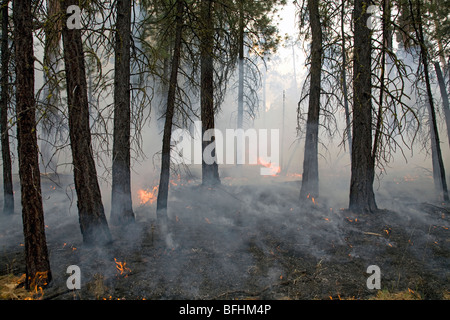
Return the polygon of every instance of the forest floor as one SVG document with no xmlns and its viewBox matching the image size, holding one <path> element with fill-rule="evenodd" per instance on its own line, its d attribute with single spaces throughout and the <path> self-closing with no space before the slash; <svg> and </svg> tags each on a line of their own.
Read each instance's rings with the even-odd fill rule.
<svg viewBox="0 0 450 320">
<path fill-rule="evenodd" d="M 54 195 L 46 198 L 46 228 L 53 281 L 44 291 L 38 290 L 31 297 L 47 299 L 368 299 L 373 298 L 450 299 L 450 204 L 418 201 L 414 197 L 385 193 L 379 202 L 391 204 L 389 208 L 370 215 L 356 215 L 344 209 L 331 206 L 325 196 L 299 205 L 298 197 L 300 182 L 269 180 L 263 184 L 248 183 L 243 178 L 240 184 L 225 178 L 221 186 L 216 188 L 206 188 L 194 183 L 172 186 L 169 201 L 169 222 L 167 232 L 162 232 L 156 224 L 154 203 L 138 206 L 135 211 L 136 224 L 126 227 L 110 227 L 114 240 L 109 247 L 98 248 L 83 246 L 74 202 L 68 215 L 61 208 L 65 200 Z M 0 298 L 25 298 L 24 293 L 14 294 L 14 290 L 20 290 L 20 286 L 14 285 L 25 271 L 21 222 L 20 214 L 8 219 L 2 218 L 0 225 Z M 68 265 L 78 265 L 81 271 L 81 289 L 72 291 L 66 287 Z M 381 272 L 381 291 L 367 288 L 368 265 L 377 265 Z M 50 182 L 43 182 L 43 190 L 52 189 Z"/>
</svg>

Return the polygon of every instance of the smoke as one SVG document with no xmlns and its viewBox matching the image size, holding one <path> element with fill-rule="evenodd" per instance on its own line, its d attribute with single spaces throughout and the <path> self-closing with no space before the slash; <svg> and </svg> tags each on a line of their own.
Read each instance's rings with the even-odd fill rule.
<svg viewBox="0 0 450 320">
<path fill-rule="evenodd" d="M 136 223 L 126 227 L 110 226 L 114 241 L 109 247 L 83 247 L 79 224 L 71 165 L 61 166 L 57 175 L 42 175 L 42 190 L 47 238 L 54 281 L 48 294 L 60 298 L 103 298 L 107 296 L 137 298 L 227 298 L 255 296 L 273 298 L 282 293 L 288 295 L 282 288 L 288 282 L 294 297 L 313 298 L 327 298 L 330 291 L 338 292 L 339 283 L 356 288 L 354 292 L 366 294 L 364 271 L 368 264 L 379 264 L 387 288 L 399 288 L 406 275 L 412 278 L 402 284 L 402 288 L 417 282 L 410 274 L 419 274 L 423 278 L 442 283 L 448 269 L 448 209 L 440 201 L 432 180 L 431 157 L 423 150 L 402 152 L 398 149 L 392 160 L 379 175 L 374 184 L 377 205 L 384 210 L 371 216 L 359 216 L 347 211 L 350 179 L 350 154 L 343 147 L 344 113 L 336 115 L 341 134 L 331 137 L 321 133 L 319 171 L 320 197 L 299 201 L 303 158 L 304 140 L 297 137 L 297 104 L 300 90 L 284 79 L 292 79 L 291 63 L 284 52 L 287 62 L 274 61 L 267 72 L 266 101 L 261 103 L 257 119 L 247 118 L 245 128 L 280 130 L 280 145 L 284 145 L 284 150 L 280 150 L 281 172 L 273 176 L 260 176 L 262 164 L 219 165 L 221 185 L 213 188 L 201 186 L 201 165 L 173 165 L 168 202 L 168 224 L 161 229 L 156 219 L 156 203 L 141 203 L 138 190 L 152 190 L 159 182 L 162 129 L 156 104 L 152 106 L 151 120 L 142 129 L 141 153 L 134 152 L 132 164 L 132 192 Z M 14 175 L 16 214 L 10 217 L 0 216 L 0 273 L 24 273 L 22 222 L 20 212 L 20 196 L 18 177 Z M 236 127 L 237 96 L 231 91 L 216 118 L 216 127 L 223 132 Z M 109 219 L 111 191 L 109 167 L 110 159 L 102 154 L 96 160 L 101 188 L 106 215 Z M 65 293 L 66 270 L 69 265 L 79 265 L 82 275 L 82 291 Z M 450 149 L 443 143 L 444 164 L 450 163 Z M 116 262 L 124 262 L 131 271 L 121 274 Z M 281 118 L 283 106 L 282 92 L 286 89 L 285 120 Z M 71 164 L 70 153 L 60 162 Z M 306 70 L 302 70 L 300 83 L 304 82 Z"/>
</svg>

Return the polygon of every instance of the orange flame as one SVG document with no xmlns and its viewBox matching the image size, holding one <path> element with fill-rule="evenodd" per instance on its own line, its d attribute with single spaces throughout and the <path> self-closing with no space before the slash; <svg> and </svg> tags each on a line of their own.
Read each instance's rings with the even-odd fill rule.
<svg viewBox="0 0 450 320">
<path fill-rule="evenodd" d="M 156 201 L 157 197 L 158 186 L 154 186 L 152 190 L 151 191 L 148 189 L 142 189 L 138 190 L 138 194 L 141 206 L 142 205 L 148 204 L 152 204 Z"/>
<path fill-rule="evenodd" d="M 312 197 L 310 193 L 308 193 L 307 198 L 308 199 L 312 198 L 311 199 L 312 203 L 315 205 L 317 205 L 317 203 L 314 197 Z"/>
<path fill-rule="evenodd" d="M 31 292 L 33 292 L 33 296 L 31 297 L 27 297 L 23 300 L 42 300 L 43 298 L 44 293 L 43 288 L 44 287 L 48 284 L 48 271 L 39 271 L 41 272 L 36 272 L 35 276 L 31 279 L 30 277 L 30 282 L 29 287 L 30 285 Z M 18 281 L 18 283 L 25 281 L 25 274 L 23 274 L 21 278 Z"/>
<path fill-rule="evenodd" d="M 131 271 L 131 269 L 127 267 L 126 266 L 126 262 L 121 262 L 116 260 L 118 259 L 114 258 L 114 260 L 116 264 L 116 268 L 120 274 L 121 275 L 125 275 L 126 278 Z"/>
<path fill-rule="evenodd" d="M 258 164 L 259 164 L 265 167 L 270 169 L 271 171 L 271 176 L 277 176 L 281 171 L 281 170 L 280 166 L 278 166 L 270 162 L 266 162 L 264 159 L 260 158 L 258 158 Z"/>
</svg>

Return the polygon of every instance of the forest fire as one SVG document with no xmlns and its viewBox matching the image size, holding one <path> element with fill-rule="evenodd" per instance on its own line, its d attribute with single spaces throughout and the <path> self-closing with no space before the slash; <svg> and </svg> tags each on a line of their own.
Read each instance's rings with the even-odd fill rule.
<svg viewBox="0 0 450 320">
<path fill-rule="evenodd" d="M 152 190 L 146 189 L 145 190 L 143 189 L 138 190 L 138 195 L 140 203 L 140 205 L 144 205 L 148 204 L 150 205 L 154 203 L 156 201 L 157 197 L 158 186 L 154 186 Z"/>
<path fill-rule="evenodd" d="M 24 297 L 24 300 L 41 300 L 43 299 L 44 293 L 43 287 L 47 286 L 48 272 L 46 271 L 42 271 L 44 272 L 37 272 L 35 276 L 30 282 L 30 295 Z M 26 278 L 26 274 L 22 274 L 22 276 L 15 282 L 17 282 L 17 286 L 20 286 L 24 284 Z"/>
<path fill-rule="evenodd" d="M 448 1 L 428 6 L 425 1 L 410 1 L 405 5 L 368 5 L 366 1 L 211 1 L 111 1 L 90 8 L 85 1 L 22 1 L 5 1 L 2 7 L 1 111 L 2 187 L 0 215 L 0 299 L 88 299 L 219 300 L 252 299 L 265 300 L 372 299 L 378 291 L 405 290 L 431 300 L 449 299 L 450 211 L 447 180 L 450 155 L 450 119 L 448 112 L 448 28 Z M 72 24 L 84 11 L 81 27 Z M 374 278 L 383 285 L 371 286 L 367 280 Z M 368 266 L 378 268 L 371 278 Z"/>
<path fill-rule="evenodd" d="M 317 205 L 317 203 L 314 197 L 312 197 L 310 193 L 308 193 L 307 198 L 307 199 L 311 199 L 312 203 L 315 205 Z"/>
<path fill-rule="evenodd" d="M 116 260 L 118 259 L 114 258 L 115 264 L 116 264 L 116 268 L 118 272 L 118 275 L 125 276 L 123 277 L 128 277 L 128 275 L 131 271 L 132 270 L 125 265 L 128 263 L 124 262 L 121 262 Z"/>
<path fill-rule="evenodd" d="M 269 169 L 270 169 L 270 176 L 277 176 L 281 171 L 280 165 L 279 167 L 278 165 L 271 163 L 273 162 L 267 162 L 263 159 L 260 156 L 258 159 L 258 164 L 259 164 Z"/>
</svg>

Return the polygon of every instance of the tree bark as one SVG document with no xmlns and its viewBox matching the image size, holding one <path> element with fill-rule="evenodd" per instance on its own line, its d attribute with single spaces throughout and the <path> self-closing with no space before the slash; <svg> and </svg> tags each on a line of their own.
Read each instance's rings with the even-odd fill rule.
<svg viewBox="0 0 450 320">
<path fill-rule="evenodd" d="M 210 0 L 202 0 L 201 5 L 201 19 L 203 26 L 203 30 L 201 30 L 200 44 L 201 56 L 201 110 L 202 132 L 202 137 L 204 137 L 205 132 L 210 129 L 214 129 L 214 77 L 213 55 L 214 41 L 213 8 L 213 2 Z M 210 141 L 202 141 L 202 185 L 213 185 L 220 184 L 218 169 L 218 165 L 216 161 L 212 164 L 208 164 L 204 161 L 204 157 L 203 153 L 205 149 L 210 143 L 214 143 L 214 138 Z M 212 158 L 217 155 L 212 154 Z M 215 148 L 213 152 L 215 153 Z"/>
<path fill-rule="evenodd" d="M 350 115 L 348 99 L 348 94 L 346 69 L 347 61 L 345 41 L 345 20 L 344 22 L 345 14 L 345 0 L 342 0 L 341 17 L 341 33 L 342 63 L 341 78 L 343 94 L 344 109 L 346 120 L 346 124 L 347 138 L 349 151 L 351 154 L 352 144 L 352 133 Z"/>
<path fill-rule="evenodd" d="M 114 126 L 113 149 L 112 172 L 111 222 L 115 224 L 127 224 L 135 220 L 132 205 L 131 187 L 130 148 L 131 107 L 130 100 L 130 54 L 131 32 L 131 0 L 117 0 L 117 16 L 115 37 L 115 67 L 114 90 Z"/>
<path fill-rule="evenodd" d="M 101 194 L 97 178 L 97 174 L 93 156 L 89 123 L 89 112 L 86 77 L 84 55 L 81 34 L 81 30 L 77 29 L 69 30 L 65 24 L 62 29 L 65 67 L 69 116 L 69 122 L 70 142 L 72 151 L 75 186 L 78 200 L 77 203 L 79 214 L 79 221 L 84 243 L 88 245 L 102 245 L 110 242 L 111 238 L 101 198 Z M 65 15 L 68 6 L 73 5 L 77 5 L 79 1 L 71 0 L 65 0 L 62 9 Z"/>
<path fill-rule="evenodd" d="M 449 147 L 450 145 L 450 106 L 448 93 L 446 89 L 445 82 L 441 69 L 439 62 L 435 62 L 434 65 L 437 77 L 443 103 L 443 107 L 445 116 L 447 132 L 447 134 L 449 142 Z"/>
<path fill-rule="evenodd" d="M 157 201 L 157 220 L 163 224 L 167 221 L 167 210 L 168 194 L 170 174 L 170 162 L 171 140 L 173 118 L 175 109 L 175 102 L 177 86 L 178 71 L 180 63 L 182 36 L 183 23 L 184 5 L 184 1 L 178 0 L 177 3 L 176 24 L 176 28 L 173 53 L 171 67 L 171 71 L 168 92 L 167 104 L 163 137 L 161 168 L 160 179 Z"/>
<path fill-rule="evenodd" d="M 365 0 L 355 0 L 353 16 L 354 28 L 353 94 L 353 133 L 352 150 L 351 173 L 349 209 L 356 212 L 365 213 L 370 213 L 377 210 L 373 189 L 375 160 L 372 155 L 372 112 L 371 91 L 372 87 L 371 76 L 371 56 L 372 48 L 370 31 L 366 24 L 369 16 L 367 9 L 369 2 Z"/>
<path fill-rule="evenodd" d="M 244 4 L 243 0 L 239 0 L 239 24 L 238 47 L 239 51 L 238 54 L 238 99 L 237 122 L 237 129 L 243 129 L 244 105 L 244 10 L 243 6 Z M 242 155 L 245 151 L 244 150 L 244 146 L 245 144 L 240 136 L 240 132 L 239 131 L 236 147 L 236 159 L 242 159 Z"/>
<path fill-rule="evenodd" d="M 436 117 L 433 97 L 432 94 L 428 62 L 428 51 L 425 42 L 422 23 L 421 8 L 422 4 L 420 0 L 416 1 L 416 16 L 414 16 L 412 1 L 409 1 L 411 13 L 413 16 L 414 25 L 416 36 L 420 46 L 420 57 L 424 70 L 423 70 L 425 78 L 430 120 L 430 130 L 433 164 L 433 172 L 435 183 L 440 187 L 444 201 L 449 201 L 449 198 L 444 167 L 440 145 L 439 133 L 437 127 Z"/>
<path fill-rule="evenodd" d="M 304 201 L 308 198 L 313 197 L 315 198 L 319 196 L 318 150 L 318 140 L 319 124 L 320 102 L 322 60 L 322 34 L 319 10 L 319 5 L 318 1 L 308 0 L 308 6 L 312 38 L 311 49 L 310 84 L 309 101 L 304 156 L 302 182 L 300 195 L 300 199 Z"/>
<path fill-rule="evenodd" d="M 381 142 L 381 133 L 383 121 L 383 103 L 384 95 L 386 88 L 385 84 L 386 60 L 386 51 L 389 45 L 389 39 L 388 28 L 390 17 L 390 11 L 389 6 L 387 0 L 382 0 L 381 4 L 383 8 L 382 19 L 382 43 L 383 45 L 381 54 L 380 71 L 380 85 L 377 117 L 375 130 L 375 134 L 373 146 L 372 156 L 375 162 L 375 160 L 379 150 L 379 145 Z"/>
<path fill-rule="evenodd" d="M 8 112 L 9 98 L 9 94 L 8 89 L 9 85 L 8 81 L 10 53 L 8 43 L 8 16 L 9 18 L 8 8 L 9 0 L 4 0 L 2 3 L 2 7 L 1 11 L 2 15 L 2 28 L 1 51 L 1 86 L 0 109 L 0 127 L 3 168 L 3 181 L 4 197 L 3 214 L 14 214 L 14 197 L 12 177 L 12 167 L 9 140 Z"/>
<path fill-rule="evenodd" d="M 22 214 L 25 243 L 26 288 L 43 287 L 52 279 L 46 242 L 44 218 L 41 191 L 35 116 L 36 107 L 34 93 L 34 64 L 33 41 L 33 19 L 31 11 L 31 0 L 14 0 L 13 5 L 14 34 L 16 70 L 16 101 L 19 172 L 21 189 Z"/>
<path fill-rule="evenodd" d="M 44 99 L 45 107 L 43 116 L 41 122 L 41 126 L 43 138 L 41 141 L 41 155 L 42 159 L 41 168 L 45 171 L 50 170 L 56 173 L 58 164 L 54 151 L 54 144 L 57 140 L 58 131 L 62 129 L 62 116 L 57 106 L 59 101 L 59 82 L 57 78 L 59 69 L 58 64 L 58 58 L 60 55 L 60 45 L 62 22 L 58 17 L 61 11 L 60 0 L 47 0 L 48 21 L 44 24 L 45 39 L 43 64 L 44 74 Z"/>
</svg>

